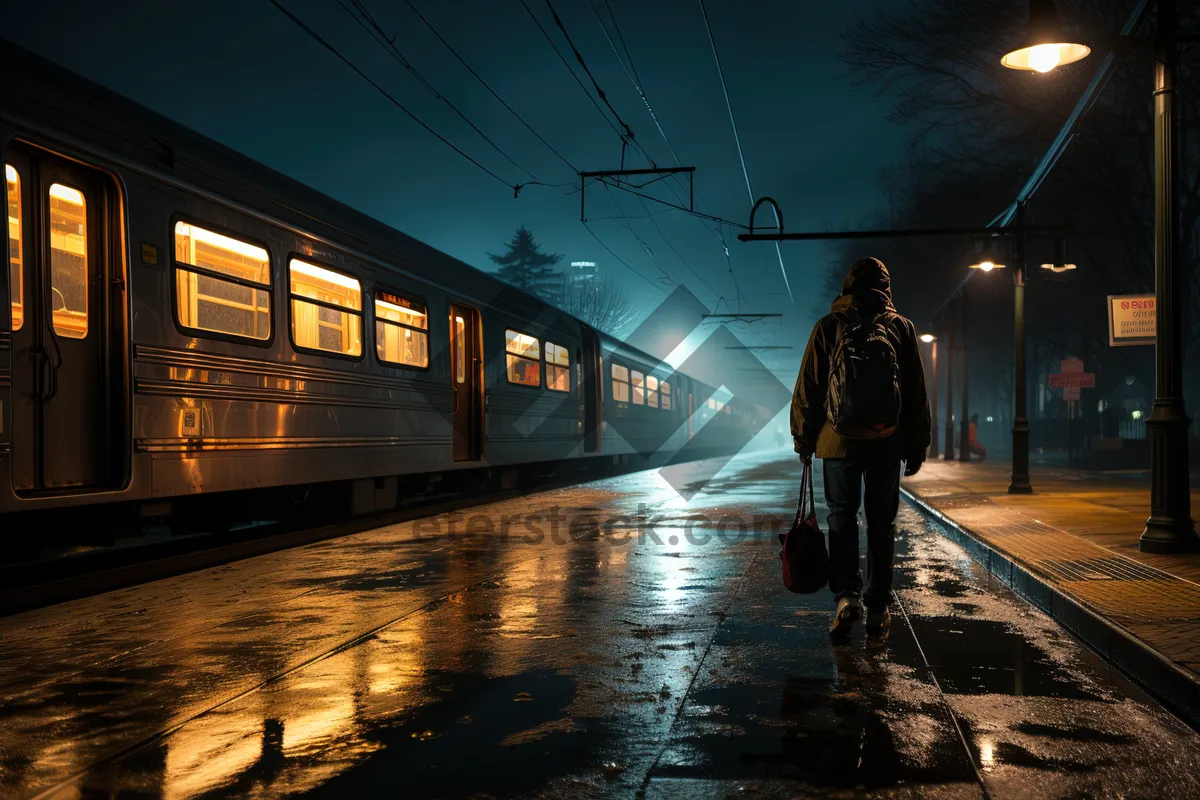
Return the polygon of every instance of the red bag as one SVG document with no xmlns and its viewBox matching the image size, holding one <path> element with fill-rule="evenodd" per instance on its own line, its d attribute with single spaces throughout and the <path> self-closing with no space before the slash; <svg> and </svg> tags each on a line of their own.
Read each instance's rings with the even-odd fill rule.
<svg viewBox="0 0 1200 800">
<path fill-rule="evenodd" d="M 824 535 L 819 526 L 816 515 L 811 466 L 806 464 L 803 469 L 801 492 L 795 519 L 788 533 L 779 535 L 781 545 L 780 556 L 782 562 L 784 586 L 790 591 L 802 594 L 815 593 L 827 584 L 829 576 L 829 558 Z"/>
</svg>

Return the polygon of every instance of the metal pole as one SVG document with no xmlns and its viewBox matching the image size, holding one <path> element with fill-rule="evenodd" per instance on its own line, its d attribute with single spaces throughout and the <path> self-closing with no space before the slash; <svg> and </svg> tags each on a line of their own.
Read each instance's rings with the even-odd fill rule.
<svg viewBox="0 0 1200 800">
<path fill-rule="evenodd" d="M 1029 426 L 1027 416 L 1025 309 L 1025 285 L 1027 230 L 1026 203 L 1020 202 L 1017 209 L 1014 259 L 1014 415 L 1012 433 L 1012 466 L 1009 493 L 1020 494 L 1032 493 L 1029 472 Z"/>
<path fill-rule="evenodd" d="M 968 296 L 965 287 L 959 306 L 959 317 L 961 326 L 962 380 L 960 431 L 958 460 L 967 463 L 970 459 L 969 434 L 969 362 L 967 326 L 967 304 Z"/>
<path fill-rule="evenodd" d="M 938 359 L 938 349 L 941 333 L 934 328 L 935 339 L 932 344 L 930 381 L 932 388 L 932 417 L 930 449 L 927 458 L 930 459 L 937 458 L 939 449 L 938 410 L 939 393 L 937 367 Z"/>
<path fill-rule="evenodd" d="M 955 348 L 954 344 L 955 332 L 955 320 L 950 316 L 948 323 L 946 362 L 946 410 L 944 459 L 949 461 L 954 459 L 953 395 L 953 372 Z"/>
<path fill-rule="evenodd" d="M 1188 552 L 1200 549 L 1190 512 L 1189 475 L 1189 425 L 1182 395 L 1182 302 L 1187 290 L 1183 274 L 1177 215 L 1179 149 L 1175 129 L 1174 98 L 1178 66 L 1178 47 L 1176 39 L 1177 0 L 1158 0 L 1155 46 L 1155 255 L 1156 283 L 1156 395 L 1147 425 L 1151 449 L 1151 513 L 1139 543 L 1140 551 L 1159 553 Z"/>
</svg>

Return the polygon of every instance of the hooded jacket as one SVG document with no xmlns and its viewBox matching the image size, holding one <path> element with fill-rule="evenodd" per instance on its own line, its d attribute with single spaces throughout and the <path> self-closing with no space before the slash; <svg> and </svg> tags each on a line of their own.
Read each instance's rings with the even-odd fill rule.
<svg viewBox="0 0 1200 800">
<path fill-rule="evenodd" d="M 842 285 L 841 294 L 833 301 L 830 312 L 814 326 L 794 389 L 791 411 L 791 428 L 797 453 L 824 459 L 848 458 L 857 455 L 862 447 L 882 448 L 891 457 L 911 462 L 923 461 L 931 439 L 931 418 L 924 371 L 915 328 L 912 322 L 897 313 L 892 302 L 889 273 L 882 262 L 874 258 L 864 258 L 853 263 Z M 844 439 L 827 422 L 827 402 L 831 355 L 838 336 L 839 316 L 870 318 L 885 311 L 891 315 L 886 327 L 898 357 L 901 386 L 901 416 L 898 430 L 883 440 L 863 443 Z"/>
</svg>

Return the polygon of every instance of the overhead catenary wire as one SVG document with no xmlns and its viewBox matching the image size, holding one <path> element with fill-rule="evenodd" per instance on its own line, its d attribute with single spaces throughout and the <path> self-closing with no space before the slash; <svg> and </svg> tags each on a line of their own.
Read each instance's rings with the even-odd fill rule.
<svg viewBox="0 0 1200 800">
<path fill-rule="evenodd" d="M 430 94 L 444 103 L 465 122 L 488 144 L 511 164 L 534 180 L 539 180 L 535 174 L 512 158 L 469 118 L 460 110 L 411 64 L 395 44 L 393 37 L 389 37 L 380 24 L 370 13 L 361 0 L 350 0 L 359 15 L 341 0 L 336 0 L 339 6 L 375 41 L 395 60 L 403 66 Z"/>
<path fill-rule="evenodd" d="M 528 5 L 525 0 L 519 0 L 548 43 L 565 66 L 572 77 L 584 92 L 603 119 L 618 136 L 625 140 L 625 135 L 616 127 L 580 80 L 549 34 Z"/>
<path fill-rule="evenodd" d="M 680 159 L 665 131 L 647 96 L 634 62 L 609 1 L 603 0 L 621 47 L 619 51 L 596 4 L 596 0 L 592 0 L 591 4 L 599 25 L 616 58 L 642 100 L 661 137 L 666 145 L 676 166 L 682 166 Z M 661 230 L 655 222 L 660 235 L 676 255 L 714 296 L 719 295 L 697 271 L 691 267 Z M 705 229 L 713 233 L 721 244 L 732 274 L 730 255 L 721 230 L 714 230 L 703 223 L 704 216 L 695 214 L 694 208 L 685 209 L 694 216 Z M 694 194 L 699 201 L 701 209 L 706 212 L 707 208 L 703 198 L 693 187 Z M 651 166 L 657 168 L 653 161 L 639 144 L 639 149 L 644 153 Z M 635 193 L 647 214 L 643 197 Z M 734 277 L 735 290 L 738 294 L 740 303 L 740 290 Z M 682 204 L 682 198 L 671 188 L 672 193 Z M 722 227 L 722 222 L 717 222 L 718 229 Z"/>
<path fill-rule="evenodd" d="M 751 204 L 756 203 L 745 161 L 726 83 L 706 8 L 703 0 L 698 0 L 701 9 L 721 84 L 734 135 L 736 145 Z M 795 302 L 786 273 L 779 244 L 776 240 L 775 247 L 782 277 L 790 300 Z M 772 207 L 772 212 L 775 216 L 777 227 L 779 224 L 778 213 Z"/>
<path fill-rule="evenodd" d="M 500 183 L 518 193 L 521 185 L 511 183 L 460 149 L 420 119 L 392 95 L 365 73 L 331 44 L 276 0 L 268 1 L 312 38 L 336 56 L 392 103 L 420 126 L 465 159 Z"/>
<path fill-rule="evenodd" d="M 498 101 L 532 134 L 561 161 L 575 173 L 581 171 L 543 137 L 514 109 L 497 93 L 487 81 L 474 70 L 471 66 L 422 14 L 410 0 L 404 0 L 413 12 L 430 31 L 489 93 Z"/>
</svg>

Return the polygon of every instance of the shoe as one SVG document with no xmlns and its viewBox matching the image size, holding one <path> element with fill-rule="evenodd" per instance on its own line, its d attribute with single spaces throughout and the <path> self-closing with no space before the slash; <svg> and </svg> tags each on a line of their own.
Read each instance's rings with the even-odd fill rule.
<svg viewBox="0 0 1200 800">
<path fill-rule="evenodd" d="M 866 623 L 866 626 L 869 631 L 876 632 L 884 631 L 890 627 L 891 618 L 889 609 L 885 608 L 879 611 L 868 611 Z"/>
<path fill-rule="evenodd" d="M 830 636 L 843 636 L 848 635 L 854 623 L 861 618 L 861 609 L 859 599 L 852 597 L 844 597 L 839 599 L 834 618 L 830 631 Z"/>
</svg>

